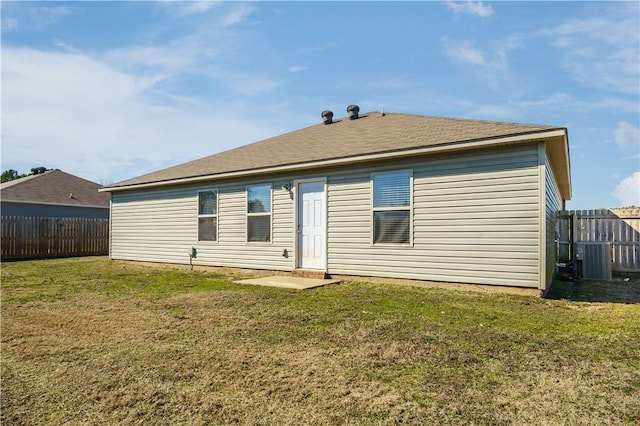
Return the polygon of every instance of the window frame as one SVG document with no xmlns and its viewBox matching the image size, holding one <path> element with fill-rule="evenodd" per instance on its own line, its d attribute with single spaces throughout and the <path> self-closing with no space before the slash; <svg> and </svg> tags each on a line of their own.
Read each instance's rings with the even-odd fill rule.
<svg viewBox="0 0 640 426">
<path fill-rule="evenodd" d="M 399 169 L 378 171 L 370 173 L 370 189 L 371 193 L 370 210 L 370 246 L 381 247 L 379 246 L 390 247 L 413 247 L 414 243 L 414 188 L 413 169 Z M 407 173 L 409 176 L 409 206 L 385 207 L 374 207 L 374 197 L 375 191 L 374 176 L 383 175 Z M 375 242 L 375 212 L 384 212 L 387 211 L 408 211 L 409 217 L 409 241 L 396 243 L 392 242 Z"/>
<path fill-rule="evenodd" d="M 219 239 L 219 197 L 220 193 L 217 188 L 212 188 L 210 189 L 202 189 L 197 191 L 197 197 L 196 201 L 197 205 L 197 241 L 200 243 L 218 243 Z M 200 193 L 211 192 L 215 193 L 216 199 L 216 214 L 200 214 Z M 200 240 L 200 218 L 216 218 L 215 235 L 215 240 Z"/>
<path fill-rule="evenodd" d="M 263 184 L 259 184 L 247 185 L 245 188 L 245 216 L 246 220 L 245 227 L 245 242 L 248 244 L 255 244 L 262 245 L 273 244 L 273 183 L 265 183 Z M 269 187 L 269 204 L 270 208 L 268 212 L 249 213 L 249 189 L 257 187 Z M 249 217 L 255 217 L 265 216 L 269 216 L 269 241 L 253 241 L 249 240 Z"/>
</svg>

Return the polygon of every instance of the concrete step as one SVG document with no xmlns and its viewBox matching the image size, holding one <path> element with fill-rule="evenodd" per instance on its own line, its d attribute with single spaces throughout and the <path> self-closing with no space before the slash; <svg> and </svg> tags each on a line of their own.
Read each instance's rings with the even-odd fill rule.
<svg viewBox="0 0 640 426">
<path fill-rule="evenodd" d="M 317 270 L 300 269 L 296 269 L 292 271 L 291 276 L 294 277 L 307 278 L 326 279 L 331 277 L 323 271 Z"/>
</svg>

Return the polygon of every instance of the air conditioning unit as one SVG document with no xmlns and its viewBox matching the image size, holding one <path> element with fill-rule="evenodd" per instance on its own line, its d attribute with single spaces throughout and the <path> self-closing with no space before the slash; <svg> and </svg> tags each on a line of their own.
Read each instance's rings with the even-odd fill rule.
<svg viewBox="0 0 640 426">
<path fill-rule="evenodd" d="M 574 242 L 574 256 L 578 269 L 578 276 L 584 279 L 611 280 L 612 278 L 611 244 L 608 242 Z"/>
</svg>

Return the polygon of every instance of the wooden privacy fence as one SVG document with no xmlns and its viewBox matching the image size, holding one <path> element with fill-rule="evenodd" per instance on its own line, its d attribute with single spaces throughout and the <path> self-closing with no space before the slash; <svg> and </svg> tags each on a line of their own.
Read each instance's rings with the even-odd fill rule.
<svg viewBox="0 0 640 426">
<path fill-rule="evenodd" d="M 569 247 L 566 243 L 585 242 L 611 242 L 612 272 L 640 272 L 640 208 L 624 209 L 574 210 L 560 212 L 559 223 L 560 258 L 566 257 L 564 252 L 568 253 Z"/>
<path fill-rule="evenodd" d="M 108 254 L 109 244 L 109 219 L 82 218 L 3 216 L 1 220 L 2 233 L 1 238 L 1 256 L 2 260 L 28 259 L 79 256 L 100 255 Z"/>
</svg>

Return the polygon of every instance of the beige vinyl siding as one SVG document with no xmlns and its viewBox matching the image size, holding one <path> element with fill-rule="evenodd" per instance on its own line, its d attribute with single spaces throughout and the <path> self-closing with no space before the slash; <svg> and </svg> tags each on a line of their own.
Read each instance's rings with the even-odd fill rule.
<svg viewBox="0 0 640 426">
<path fill-rule="evenodd" d="M 328 273 L 372 276 L 376 276 L 531 287 L 538 288 L 539 266 L 538 258 L 540 226 L 539 213 L 539 190 L 537 146 L 533 145 L 496 150 L 426 158 L 422 161 L 403 162 L 397 169 L 412 168 L 414 191 L 413 246 L 378 246 L 371 244 L 370 173 L 381 170 L 396 170 L 392 165 L 356 170 L 329 176 Z"/>
<path fill-rule="evenodd" d="M 197 238 L 197 192 L 189 196 L 181 190 L 141 191 L 112 194 L 111 221 L 111 258 L 120 259 L 176 263 L 184 263 L 185 258 L 188 262 L 188 252 L 191 246 L 191 241 Z"/>
<path fill-rule="evenodd" d="M 188 264 L 191 246 L 199 252 L 194 264 L 289 271 L 295 268 L 295 203 L 289 193 L 280 187 L 297 179 L 327 178 L 327 271 L 331 274 L 373 276 L 530 287 L 540 287 L 541 206 L 540 178 L 537 143 L 507 147 L 410 158 L 310 171 L 306 173 L 273 175 L 234 181 L 214 181 L 209 184 L 188 185 L 166 189 L 112 192 L 112 258 Z M 413 245 L 372 245 L 372 172 L 411 170 L 413 177 Z M 272 183 L 272 241 L 268 243 L 246 243 L 246 186 Z M 218 242 L 197 242 L 197 191 L 207 189 L 218 189 Z M 288 259 L 281 255 L 285 248 L 289 254 Z"/>
<path fill-rule="evenodd" d="M 282 256 L 283 248 L 293 254 L 293 202 L 287 192 L 280 190 L 282 183 L 273 181 L 273 196 L 272 243 L 246 243 L 246 182 L 235 184 L 219 184 L 187 186 L 169 190 L 154 190 L 113 193 L 112 212 L 113 217 L 111 255 L 113 259 L 119 259 L 188 264 L 191 247 L 197 248 L 197 256 L 192 262 L 197 265 L 226 266 L 257 269 L 290 270 L 294 260 Z M 218 242 L 197 241 L 197 191 L 212 188 L 218 188 Z M 260 184 L 270 182 L 256 181 Z"/>
<path fill-rule="evenodd" d="M 547 152 L 545 152 L 545 235 L 546 260 L 544 281 L 541 280 L 541 290 L 546 290 L 550 287 L 556 268 L 557 256 L 556 229 L 559 211 L 562 209 L 562 202 L 558 187 L 550 165 Z"/>
</svg>

